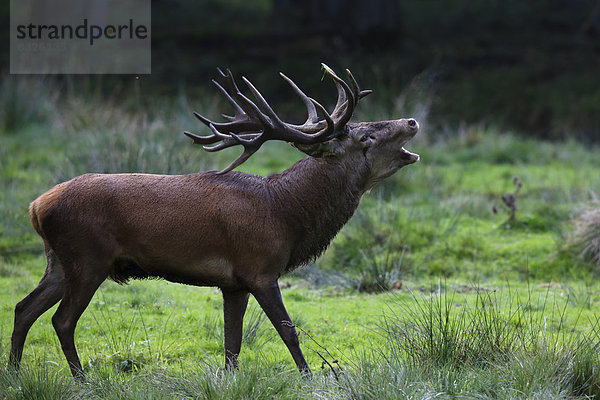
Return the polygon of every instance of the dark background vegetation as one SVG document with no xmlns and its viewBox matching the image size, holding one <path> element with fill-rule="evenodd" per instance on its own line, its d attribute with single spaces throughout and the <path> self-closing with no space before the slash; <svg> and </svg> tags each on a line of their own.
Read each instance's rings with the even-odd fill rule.
<svg viewBox="0 0 600 400">
<path fill-rule="evenodd" d="M 422 104 L 428 110 L 428 121 L 441 132 L 454 130 L 458 124 L 483 123 L 541 138 L 576 137 L 586 141 L 599 142 L 600 132 L 600 0 L 495 0 L 483 1 L 461 0 L 261 0 L 253 1 L 231 0 L 158 0 L 152 2 L 152 74 L 135 83 L 132 76 L 56 77 L 65 86 L 92 88 L 107 96 L 127 96 L 140 85 L 142 99 L 159 95 L 200 94 L 207 90 L 210 78 L 216 75 L 215 66 L 229 67 L 239 75 L 244 73 L 261 89 L 272 103 L 284 104 L 293 97 L 275 74 L 281 70 L 294 79 L 312 96 L 327 102 L 332 88 L 320 82 L 319 62 L 326 62 L 337 70 L 349 67 L 362 85 L 377 90 L 371 101 L 390 109 L 402 93 L 402 100 Z M 8 34 L 9 4 L 6 0 L 0 8 L 3 36 L 0 71 L 7 75 L 9 56 Z"/>
</svg>

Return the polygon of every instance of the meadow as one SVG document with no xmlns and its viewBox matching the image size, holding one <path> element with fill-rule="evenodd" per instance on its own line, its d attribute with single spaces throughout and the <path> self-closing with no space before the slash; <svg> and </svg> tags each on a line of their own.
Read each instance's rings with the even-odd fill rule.
<svg viewBox="0 0 600 400">
<path fill-rule="evenodd" d="M 73 382 L 50 321 L 54 308 L 42 316 L 29 332 L 21 374 L 7 370 L 14 305 L 35 287 L 46 267 L 42 244 L 30 225 L 27 210 L 29 202 L 55 184 L 86 172 L 188 173 L 225 167 L 237 154 L 238 148 L 211 155 L 202 151 L 181 133 L 184 129 L 203 133 L 191 110 L 215 117 L 224 107 L 214 95 L 143 100 L 138 96 L 107 99 L 87 89 L 85 98 L 40 79 L 4 80 L 0 90 L 0 399 L 106 398 L 110 399 L 235 398 L 338 398 L 342 399 L 443 398 L 588 398 L 600 395 L 600 288 L 597 265 L 583 255 L 575 233 L 579 218 L 586 210 L 599 207 L 600 183 L 598 147 L 573 141 L 547 142 L 527 138 L 526 133 L 505 132 L 490 125 L 430 128 L 424 110 L 396 100 L 393 107 L 379 107 L 375 101 L 356 112 L 357 121 L 416 116 L 422 129 L 407 148 L 421 155 L 421 162 L 404 168 L 366 194 L 357 212 L 320 259 L 280 279 L 284 301 L 300 333 L 301 346 L 316 376 L 311 380 L 301 378 L 285 346 L 253 298 L 247 311 L 239 371 L 223 371 L 222 299 L 219 290 L 180 285 L 157 280 L 136 281 L 124 286 L 105 281 L 78 324 L 76 339 L 88 381 L 82 384 Z M 284 143 L 268 143 L 240 169 L 264 175 L 285 169 L 303 155 Z M 515 210 L 508 208 L 501 197 L 512 193 Z"/>
</svg>

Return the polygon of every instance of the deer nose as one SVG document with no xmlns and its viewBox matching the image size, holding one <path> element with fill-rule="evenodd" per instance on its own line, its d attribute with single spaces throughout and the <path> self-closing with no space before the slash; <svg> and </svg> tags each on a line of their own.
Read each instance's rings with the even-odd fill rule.
<svg viewBox="0 0 600 400">
<path fill-rule="evenodd" d="M 417 133 L 419 129 L 419 125 L 417 121 L 413 118 L 409 118 L 411 119 L 406 120 L 407 128 L 408 126 L 408 132 L 406 132 L 413 135 L 413 136 Z"/>
</svg>

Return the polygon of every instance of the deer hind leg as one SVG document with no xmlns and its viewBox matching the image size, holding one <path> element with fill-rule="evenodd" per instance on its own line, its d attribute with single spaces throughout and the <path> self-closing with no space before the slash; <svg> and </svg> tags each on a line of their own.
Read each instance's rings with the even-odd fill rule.
<svg viewBox="0 0 600 400">
<path fill-rule="evenodd" d="M 263 286 L 254 288 L 251 292 L 274 326 L 290 352 L 300 372 L 310 377 L 312 374 L 300 348 L 297 332 L 285 308 L 277 281 L 275 281 Z"/>
<path fill-rule="evenodd" d="M 64 295 L 61 302 L 52 318 L 52 323 L 59 339 L 63 351 L 74 378 L 80 380 L 86 379 L 81 366 L 80 360 L 75 347 L 74 334 L 77 323 L 82 314 L 87 307 L 97 289 L 107 276 L 100 265 L 91 263 L 87 263 L 84 265 L 78 266 L 72 265 L 74 271 L 79 272 L 65 281 L 65 286 Z M 93 267 L 99 267 L 95 270 Z"/>
<path fill-rule="evenodd" d="M 25 340 L 29 330 L 35 321 L 45 312 L 59 301 L 63 296 L 65 284 L 63 267 L 52 249 L 46 243 L 47 267 L 45 273 L 37 287 L 15 306 L 14 327 L 11 340 L 10 363 L 15 370 L 19 369 L 20 363 L 22 356 Z"/>
<path fill-rule="evenodd" d="M 225 358 L 225 368 L 238 368 L 238 357 L 241 347 L 243 323 L 243 319 L 247 306 L 249 295 L 248 291 L 230 292 L 223 290 L 224 308 L 224 336 Z"/>
</svg>

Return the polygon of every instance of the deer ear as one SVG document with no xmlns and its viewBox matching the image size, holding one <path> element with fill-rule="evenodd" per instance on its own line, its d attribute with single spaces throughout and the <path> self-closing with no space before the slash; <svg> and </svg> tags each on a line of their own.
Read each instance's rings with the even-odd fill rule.
<svg viewBox="0 0 600 400">
<path fill-rule="evenodd" d="M 342 147 L 337 139 L 334 139 L 326 142 L 307 145 L 305 144 L 291 143 L 291 145 L 306 154 L 313 157 L 318 158 L 326 157 L 331 156 L 335 156 L 339 155 L 343 153 Z"/>
</svg>

